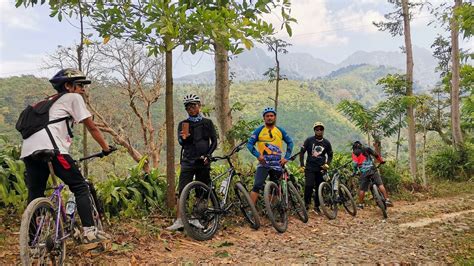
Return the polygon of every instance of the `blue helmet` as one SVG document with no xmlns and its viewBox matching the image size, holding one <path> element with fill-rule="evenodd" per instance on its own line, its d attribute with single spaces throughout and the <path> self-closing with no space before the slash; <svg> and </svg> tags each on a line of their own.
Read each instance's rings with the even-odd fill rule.
<svg viewBox="0 0 474 266">
<path fill-rule="evenodd" d="M 79 70 L 70 68 L 66 68 L 61 70 L 54 76 L 49 80 L 55 89 L 59 91 L 64 90 L 64 84 L 67 82 L 76 82 L 86 84 L 91 84 L 91 80 L 87 79 L 85 74 Z"/>
<path fill-rule="evenodd" d="M 264 109 L 262 113 L 262 116 L 265 116 L 265 114 L 271 112 L 275 114 L 276 116 L 276 112 L 275 108 L 271 107 L 268 107 L 264 108 Z"/>
</svg>

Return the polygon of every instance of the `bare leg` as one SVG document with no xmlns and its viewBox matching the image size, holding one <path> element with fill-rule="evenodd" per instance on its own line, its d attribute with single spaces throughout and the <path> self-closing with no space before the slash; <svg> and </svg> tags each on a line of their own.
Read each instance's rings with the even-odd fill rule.
<svg viewBox="0 0 474 266">
<path fill-rule="evenodd" d="M 254 205 L 256 205 L 257 200 L 259 195 L 259 193 L 252 191 L 251 190 L 250 197 Z"/>
<path fill-rule="evenodd" d="M 363 204 L 364 203 L 365 191 L 361 190 L 359 190 L 359 198 L 358 200 L 360 204 Z"/>
<path fill-rule="evenodd" d="M 389 199 L 388 193 L 387 192 L 384 186 L 385 185 L 381 185 L 380 184 L 379 189 L 382 193 L 384 195 L 385 199 Z"/>
</svg>

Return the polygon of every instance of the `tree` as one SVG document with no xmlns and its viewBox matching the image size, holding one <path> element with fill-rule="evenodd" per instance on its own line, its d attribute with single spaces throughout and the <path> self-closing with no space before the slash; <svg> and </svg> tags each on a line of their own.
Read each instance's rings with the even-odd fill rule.
<svg viewBox="0 0 474 266">
<path fill-rule="evenodd" d="M 460 80 L 460 73 L 459 75 L 460 68 L 459 35 L 459 24 L 455 14 L 453 15 L 450 22 L 451 34 L 451 51 L 452 63 L 451 67 L 452 71 L 451 86 L 451 123 L 453 139 L 453 143 L 456 149 L 459 150 L 463 147 L 463 139 L 461 130 L 460 107 L 460 90 L 459 86 Z M 453 8 L 453 14 L 461 7 L 462 1 L 460 0 L 455 0 L 455 4 Z"/>
<path fill-rule="evenodd" d="M 207 50 L 207 47 L 212 47 L 215 55 L 215 73 L 216 77 L 215 86 L 215 111 L 221 139 L 224 142 L 228 141 L 229 146 L 233 146 L 233 139 L 227 139 L 227 136 L 232 127 L 232 116 L 229 98 L 230 91 L 229 68 L 229 53 L 235 55 L 241 53 L 244 49 L 242 45 L 247 49 L 253 48 L 253 44 L 252 40 L 259 40 L 274 33 L 274 30 L 272 25 L 262 20 L 261 15 L 268 14 L 277 8 L 281 8 L 281 13 L 283 18 L 282 25 L 291 37 L 291 30 L 290 23 L 297 21 L 289 16 L 290 6 L 290 0 L 266 0 L 246 1 L 228 0 L 224 1 L 204 0 L 198 1 L 181 1 L 189 6 L 188 23 L 193 24 L 194 37 L 189 43 L 202 43 L 201 49 Z M 191 52 L 197 51 L 191 46 L 190 48 Z M 185 51 L 189 44 L 185 44 Z"/>
<path fill-rule="evenodd" d="M 416 123 L 417 131 L 422 132 L 423 141 L 422 156 L 422 182 L 425 187 L 428 183 L 426 175 L 426 168 L 425 170 L 426 162 L 426 143 L 428 128 L 432 119 L 432 116 L 436 113 L 433 113 L 430 107 L 434 105 L 434 100 L 431 96 L 427 95 L 419 95 L 417 98 L 416 119 Z"/>
<path fill-rule="evenodd" d="M 280 63 L 278 57 L 279 54 L 288 54 L 286 47 L 291 46 L 291 44 L 287 42 L 280 39 L 276 39 L 275 37 L 266 37 L 263 42 L 267 45 L 268 51 L 274 53 L 275 59 L 275 67 L 270 68 L 263 74 L 268 77 L 270 83 L 275 81 L 275 96 L 274 100 L 275 104 L 275 110 L 277 111 L 278 107 L 279 89 L 279 84 L 280 80 L 286 80 L 287 78 L 283 75 L 281 75 L 280 70 Z"/>
<path fill-rule="evenodd" d="M 405 75 L 395 74 L 388 74 L 386 77 L 382 78 L 377 81 L 377 85 L 382 85 L 385 93 L 388 97 L 382 104 L 384 106 L 383 110 L 387 111 L 387 116 L 394 116 L 398 118 L 387 118 L 389 119 L 393 119 L 397 121 L 394 129 L 397 131 L 396 152 L 396 162 L 398 162 L 399 154 L 399 148 L 401 144 L 401 129 L 407 125 L 405 121 L 407 100 L 406 93 L 406 86 L 407 84 Z"/>
<path fill-rule="evenodd" d="M 387 1 L 395 6 L 396 10 L 385 15 L 385 18 L 389 20 L 388 22 L 374 22 L 374 24 L 380 31 L 388 31 L 393 36 L 402 35 L 404 36 L 405 44 L 404 50 L 406 54 L 406 80 L 407 84 L 406 88 L 406 96 L 411 97 L 413 96 L 413 61 L 411 37 L 410 21 L 413 15 L 412 15 L 411 11 L 415 7 L 423 5 L 416 3 L 412 3 L 407 0 L 389 0 Z M 407 107 L 409 156 L 410 174 L 414 180 L 416 177 L 417 164 L 416 161 L 416 145 L 415 126 L 413 101 L 410 101 Z"/>
</svg>

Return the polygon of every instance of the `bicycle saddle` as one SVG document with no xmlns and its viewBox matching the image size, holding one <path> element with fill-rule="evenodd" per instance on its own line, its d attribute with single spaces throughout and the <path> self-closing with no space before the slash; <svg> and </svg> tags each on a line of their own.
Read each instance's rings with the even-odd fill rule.
<svg viewBox="0 0 474 266">
<path fill-rule="evenodd" d="M 51 149 L 44 149 L 42 150 L 38 150 L 32 153 L 31 157 L 35 160 L 39 160 L 47 162 L 52 160 L 54 156 L 55 156 L 58 154 L 57 150 Z"/>
</svg>

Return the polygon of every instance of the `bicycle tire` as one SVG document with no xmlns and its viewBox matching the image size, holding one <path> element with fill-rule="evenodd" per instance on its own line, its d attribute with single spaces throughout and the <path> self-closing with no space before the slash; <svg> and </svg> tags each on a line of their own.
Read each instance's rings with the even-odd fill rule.
<svg viewBox="0 0 474 266">
<path fill-rule="evenodd" d="M 47 198 L 41 197 L 43 198 L 38 198 L 29 203 L 22 216 L 19 239 L 20 237 L 20 258 L 23 265 L 42 264 L 47 264 L 60 265 L 64 264 L 66 256 L 66 241 L 63 239 L 60 243 L 57 249 L 54 242 L 56 223 L 56 212 L 52 202 Z M 30 246 L 30 242 L 31 234 L 36 235 L 38 231 L 37 224 L 40 217 L 46 217 L 39 220 L 42 224 L 44 222 L 48 227 L 53 226 L 52 231 L 40 229 L 39 240 L 35 248 Z M 64 231 L 62 219 L 59 219 L 59 226 L 58 237 L 61 238 L 64 236 Z M 32 258 L 35 254 L 44 255 L 39 257 L 40 261 L 35 263 L 35 258 Z M 59 256 L 53 256 L 57 251 L 60 252 Z M 53 247 L 55 253 L 51 253 Z M 51 234 L 53 234 L 53 239 L 51 238 Z M 41 259 L 47 260 L 42 262 Z M 46 232 L 46 236 L 42 235 Z"/>
<path fill-rule="evenodd" d="M 326 182 L 322 182 L 319 187 L 318 190 L 318 194 L 320 205 L 321 208 L 326 217 L 331 220 L 336 218 L 338 209 L 337 203 L 335 201 L 334 196 L 331 185 L 330 184 Z"/>
<path fill-rule="evenodd" d="M 303 223 L 307 223 L 309 218 L 308 219 L 308 214 L 303 200 L 295 187 L 291 181 L 288 182 L 288 186 L 290 197 L 290 201 L 295 212 L 297 216 Z"/>
<path fill-rule="evenodd" d="M 277 184 L 269 180 L 264 187 L 264 196 L 265 208 L 267 212 L 267 215 L 271 222 L 273 226 L 279 233 L 283 233 L 287 230 L 288 224 L 288 216 L 287 212 L 283 206 L 284 202 L 282 199 L 282 195 L 279 191 Z M 274 195 L 276 191 L 277 195 Z"/>
<path fill-rule="evenodd" d="M 91 204 L 92 210 L 91 208 L 94 224 L 98 230 L 104 231 L 105 229 L 103 218 L 105 213 L 104 209 L 103 204 L 98 197 L 97 194 L 96 190 L 92 182 L 88 181 L 87 183 L 89 187 Z"/>
<path fill-rule="evenodd" d="M 218 230 L 220 217 L 215 211 L 220 209 L 218 202 L 214 193 L 207 185 L 199 181 L 193 181 L 184 187 L 184 188 L 179 199 L 179 203 L 180 217 L 182 220 L 186 234 L 192 238 L 199 241 L 203 241 L 211 239 Z M 199 228 L 190 223 L 190 219 L 194 219 L 200 223 L 203 228 Z M 198 200 L 195 202 L 191 202 L 191 200 Z"/>
<path fill-rule="evenodd" d="M 376 184 L 373 184 L 372 187 L 373 195 L 377 205 L 381 210 L 382 212 L 383 218 L 387 220 L 388 216 L 385 203 L 383 199 L 383 197 L 378 188 Z"/>
<path fill-rule="evenodd" d="M 343 198 L 343 202 L 342 203 L 345 209 L 350 215 L 355 216 L 356 216 L 357 212 L 357 210 L 355 202 L 349 190 L 344 184 L 340 184 L 339 192 L 341 197 Z"/>
<path fill-rule="evenodd" d="M 239 202 L 239 207 L 246 220 L 250 225 L 250 227 L 256 230 L 261 226 L 260 219 L 260 217 L 258 213 L 254 204 L 253 203 L 247 190 L 243 185 L 242 183 L 238 182 L 235 185 L 234 190 Z"/>
</svg>

